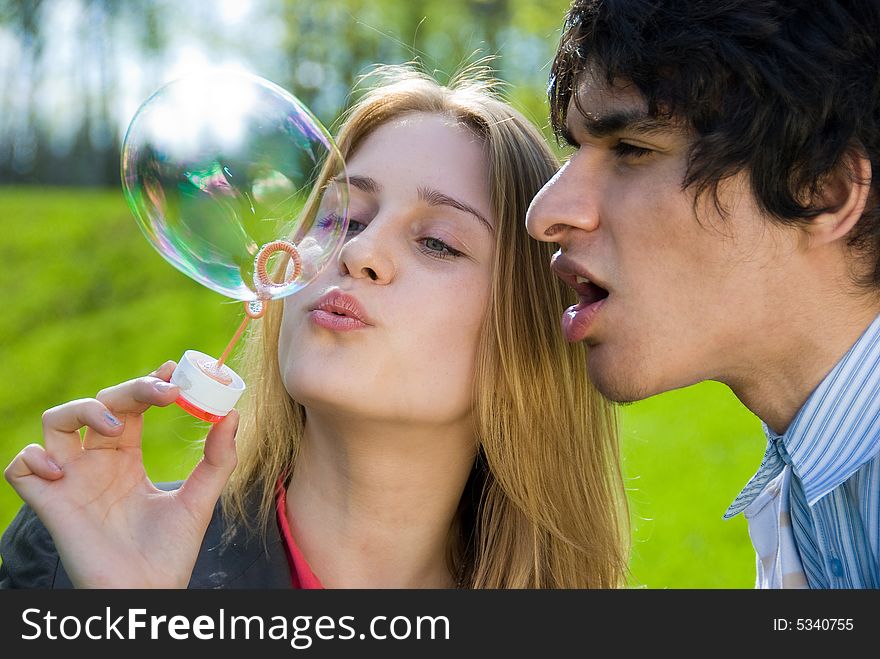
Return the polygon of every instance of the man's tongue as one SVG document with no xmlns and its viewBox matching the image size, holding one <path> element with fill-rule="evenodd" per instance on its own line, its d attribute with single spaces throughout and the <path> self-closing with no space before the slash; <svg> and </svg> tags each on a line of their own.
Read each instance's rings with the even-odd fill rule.
<svg viewBox="0 0 880 659">
<path fill-rule="evenodd" d="M 602 303 L 608 296 L 608 291 L 591 283 L 582 285 L 577 289 L 580 301 L 566 310 L 562 317 L 562 329 L 566 339 L 570 342 L 582 341 L 586 336 L 593 319 Z"/>
</svg>

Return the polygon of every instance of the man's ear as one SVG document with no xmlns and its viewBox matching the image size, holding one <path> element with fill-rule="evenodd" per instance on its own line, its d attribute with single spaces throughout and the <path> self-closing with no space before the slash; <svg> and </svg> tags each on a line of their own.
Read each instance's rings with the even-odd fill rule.
<svg viewBox="0 0 880 659">
<path fill-rule="evenodd" d="M 870 198 L 872 175 L 871 161 L 853 149 L 845 156 L 845 161 L 830 174 L 824 181 L 817 197 L 814 201 L 815 205 L 831 209 L 813 218 L 806 230 L 809 235 L 810 245 L 815 246 L 834 242 L 846 237 L 860 219 Z"/>
</svg>

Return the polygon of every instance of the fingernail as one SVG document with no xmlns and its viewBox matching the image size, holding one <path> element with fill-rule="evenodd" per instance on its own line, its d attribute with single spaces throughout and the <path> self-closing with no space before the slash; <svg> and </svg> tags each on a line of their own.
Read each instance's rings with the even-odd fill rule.
<svg viewBox="0 0 880 659">
<path fill-rule="evenodd" d="M 59 465 L 50 458 L 47 458 L 50 469 L 60 472 L 62 469 Z"/>
<path fill-rule="evenodd" d="M 159 381 L 154 384 L 155 389 L 161 393 L 165 393 L 173 389 L 176 385 L 169 382 Z"/>
<path fill-rule="evenodd" d="M 105 411 L 103 415 L 106 422 L 115 427 L 121 426 L 122 422 L 110 413 Z"/>
</svg>

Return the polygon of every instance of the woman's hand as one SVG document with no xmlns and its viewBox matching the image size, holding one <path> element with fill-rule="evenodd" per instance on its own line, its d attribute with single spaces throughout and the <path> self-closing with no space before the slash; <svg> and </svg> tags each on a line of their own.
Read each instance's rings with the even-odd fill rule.
<svg viewBox="0 0 880 659">
<path fill-rule="evenodd" d="M 24 448 L 5 469 L 5 477 L 24 500 L 35 510 L 52 535 L 67 573 L 76 587 L 97 588 L 186 588 L 215 505 L 236 463 L 234 437 L 239 419 L 235 410 L 211 429 L 206 438 L 203 457 L 184 484 L 176 491 L 166 492 L 155 487 L 148 478 L 143 465 L 141 442 L 144 412 L 151 406 L 166 406 L 176 399 L 179 389 L 168 382 L 176 364 L 169 361 L 152 374 L 102 390 L 95 399 L 76 400 L 47 410 L 43 416 L 44 447 L 34 443 Z M 87 427 L 83 437 L 79 429 Z"/>
</svg>

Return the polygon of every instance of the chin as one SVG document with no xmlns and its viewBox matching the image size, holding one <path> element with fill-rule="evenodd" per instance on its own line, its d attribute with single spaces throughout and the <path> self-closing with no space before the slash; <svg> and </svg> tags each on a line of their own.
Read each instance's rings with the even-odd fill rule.
<svg viewBox="0 0 880 659">
<path fill-rule="evenodd" d="M 336 402 L 343 400 L 350 395 L 344 379 L 331 377 L 327 371 L 308 369 L 304 363 L 298 363 L 295 367 L 282 374 L 285 388 L 290 397 L 297 402 L 306 406 Z"/>
<path fill-rule="evenodd" d="M 694 364 L 706 363 L 697 358 L 673 360 L 652 360 L 635 349 L 618 350 L 616 354 L 610 350 L 608 345 L 588 349 L 588 371 L 590 379 L 598 391 L 609 400 L 616 403 L 633 403 L 666 392 L 690 386 L 708 379 L 714 379 L 704 369 L 700 370 L 693 368 Z"/>
<path fill-rule="evenodd" d="M 604 397 L 613 402 L 620 403 L 630 403 L 638 401 L 660 392 L 660 390 L 654 391 L 650 386 L 643 366 L 638 359 L 614 359 L 599 347 L 590 347 L 588 351 L 587 359 L 589 376 L 594 386 Z"/>
</svg>

